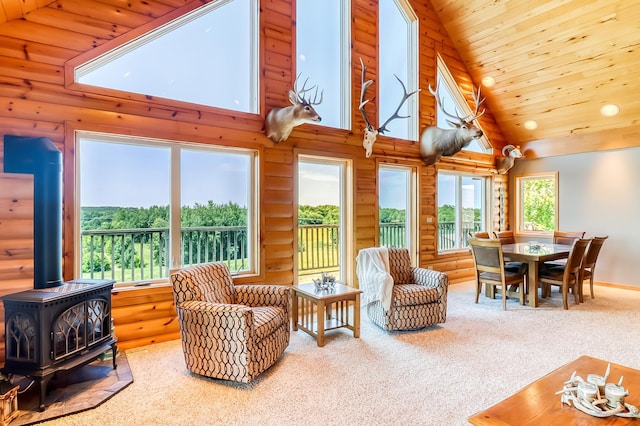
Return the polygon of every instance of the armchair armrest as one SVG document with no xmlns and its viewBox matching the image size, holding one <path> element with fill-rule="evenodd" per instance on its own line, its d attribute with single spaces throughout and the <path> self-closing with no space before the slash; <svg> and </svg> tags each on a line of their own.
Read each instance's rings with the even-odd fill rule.
<svg viewBox="0 0 640 426">
<path fill-rule="evenodd" d="M 290 302 L 290 288 L 283 285 L 263 285 L 247 284 L 245 285 L 236 285 L 235 287 L 237 303 L 253 307 L 260 306 L 275 306 L 284 308 L 288 313 Z"/>
<path fill-rule="evenodd" d="M 432 288 L 438 288 L 441 298 L 443 294 L 446 294 L 448 287 L 448 276 L 446 273 L 424 268 L 414 267 L 412 271 L 413 278 L 416 284 Z"/>
</svg>

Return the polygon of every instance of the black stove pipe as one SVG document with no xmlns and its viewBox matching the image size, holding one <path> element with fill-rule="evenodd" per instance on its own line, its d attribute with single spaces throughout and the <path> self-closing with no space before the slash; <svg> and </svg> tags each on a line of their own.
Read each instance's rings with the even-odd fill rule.
<svg viewBox="0 0 640 426">
<path fill-rule="evenodd" d="M 50 139 L 42 137 L 36 138 L 4 135 L 4 173 L 21 173 L 34 175 L 34 288 L 39 289 L 54 287 L 63 285 L 62 278 L 62 155 Z"/>
</svg>

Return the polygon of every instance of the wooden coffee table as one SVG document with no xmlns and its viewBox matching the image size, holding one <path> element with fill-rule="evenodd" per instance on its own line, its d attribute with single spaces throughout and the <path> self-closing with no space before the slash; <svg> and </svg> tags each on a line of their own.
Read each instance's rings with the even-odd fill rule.
<svg viewBox="0 0 640 426">
<path fill-rule="evenodd" d="M 469 422 L 474 425 L 561 425 L 565 426 L 578 425 L 640 425 L 640 419 L 628 418 L 614 416 L 605 418 L 599 418 L 591 416 L 569 405 L 561 404 L 560 396 L 555 393 L 561 389 L 574 372 L 586 380 L 587 375 L 591 373 L 603 375 L 609 362 L 587 356 L 581 357 L 559 368 L 527 386 L 513 395 L 493 406 L 470 417 Z M 637 407 L 640 406 L 640 371 L 617 364 L 611 363 L 611 369 L 608 381 L 617 383 L 620 377 L 624 375 L 623 386 L 629 390 L 629 394 L 626 398 L 626 402 Z"/>
<path fill-rule="evenodd" d="M 351 329 L 355 338 L 359 338 L 360 330 L 360 298 L 361 290 L 344 285 L 336 283 L 334 289 L 328 290 L 316 290 L 313 283 L 296 285 L 292 286 L 292 304 L 293 328 L 294 332 L 299 328 L 312 336 L 316 338 L 318 347 L 324 347 L 325 331 L 341 328 Z M 352 313 L 348 307 L 352 305 Z"/>
</svg>

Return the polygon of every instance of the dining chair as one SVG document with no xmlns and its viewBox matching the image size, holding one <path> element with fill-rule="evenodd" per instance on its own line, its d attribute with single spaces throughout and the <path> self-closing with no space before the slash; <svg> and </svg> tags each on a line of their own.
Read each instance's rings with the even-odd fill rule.
<svg viewBox="0 0 640 426">
<path fill-rule="evenodd" d="M 572 245 L 577 239 L 584 238 L 585 232 L 576 232 L 554 231 L 553 238 L 553 244 Z M 550 261 L 542 263 L 542 269 L 557 266 L 563 266 L 567 263 L 567 259 L 559 259 L 557 260 Z"/>
<path fill-rule="evenodd" d="M 558 231 L 554 231 L 553 238 L 553 243 L 556 244 L 572 245 L 575 240 L 579 239 L 584 238 L 585 232 L 572 232 Z"/>
<path fill-rule="evenodd" d="M 503 244 L 512 244 L 516 243 L 514 233 L 511 229 L 506 231 L 495 231 L 494 234 L 495 238 L 499 239 L 501 240 Z"/>
<path fill-rule="evenodd" d="M 516 244 L 514 233 L 511 229 L 506 231 L 494 231 L 493 233 L 495 238 L 500 240 L 504 244 Z M 505 263 L 505 267 L 508 271 L 515 272 L 521 272 L 526 274 L 528 266 L 527 263 L 523 262 L 510 261 L 507 257 Z"/>
<path fill-rule="evenodd" d="M 581 270 L 583 258 L 591 239 L 580 238 L 574 242 L 565 265 L 558 265 L 541 269 L 538 274 L 538 281 L 542 288 L 543 297 L 550 296 L 550 285 L 560 286 L 563 299 L 563 309 L 568 310 L 568 293 L 570 289 L 574 295 L 576 304 L 580 304 L 580 298 L 579 293 L 582 282 L 581 277 Z"/>
<path fill-rule="evenodd" d="M 512 272 L 505 269 L 501 241 L 497 239 L 486 239 L 470 238 L 469 243 L 473 256 L 476 274 L 476 294 L 475 303 L 478 303 L 483 283 L 485 288 L 490 287 L 492 291 L 487 292 L 492 295 L 495 294 L 496 287 L 500 287 L 503 301 L 503 309 L 506 310 L 506 303 L 507 297 L 517 297 L 522 305 L 524 305 L 525 295 L 525 277 L 526 273 L 516 272 Z M 508 290 L 511 285 L 517 285 L 518 291 Z"/>
<path fill-rule="evenodd" d="M 483 231 L 479 232 L 477 232 L 473 234 L 473 238 L 485 239 L 489 239 L 490 237 L 490 236 L 489 232 Z"/>
<path fill-rule="evenodd" d="M 583 302 L 583 296 L 582 285 L 584 281 L 588 279 L 590 282 L 590 294 L 592 299 L 594 299 L 594 271 L 599 254 L 604 243 L 608 236 L 602 237 L 594 237 L 591 242 L 584 257 L 582 265 L 582 279 L 580 289 L 580 301 Z"/>
</svg>

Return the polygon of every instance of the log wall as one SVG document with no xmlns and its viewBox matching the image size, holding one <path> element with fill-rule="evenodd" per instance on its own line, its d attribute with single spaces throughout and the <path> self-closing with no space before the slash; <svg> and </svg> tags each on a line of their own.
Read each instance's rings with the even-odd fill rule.
<svg viewBox="0 0 640 426">
<path fill-rule="evenodd" d="M 363 59 L 373 76 L 377 75 L 377 0 L 352 0 L 352 130 L 341 130 L 306 124 L 295 129 L 288 140 L 275 145 L 262 134 L 264 116 L 272 107 L 288 105 L 287 93 L 295 78 L 295 3 L 291 0 L 261 0 L 261 115 L 238 113 L 168 101 L 161 102 L 142 96 L 106 90 L 87 91 L 70 81 L 73 67 L 201 5 L 202 1 L 156 0 L 141 2 L 59 0 L 29 12 L 21 19 L 12 19 L 0 25 L 0 126 L 3 134 L 48 137 L 62 150 L 64 158 L 64 265 L 73 265 L 74 181 L 74 132 L 78 130 L 108 132 L 210 144 L 256 148 L 261 151 L 261 282 L 289 285 L 293 284 L 296 247 L 294 176 L 296 153 L 300 152 L 351 159 L 354 173 L 353 259 L 359 249 L 377 245 L 377 161 L 419 164 L 419 264 L 449 273 L 452 283 L 472 278 L 473 263 L 468 251 L 441 255 L 436 252 L 437 190 L 437 168 L 462 170 L 493 177 L 497 188 L 506 186 L 503 177 L 493 175 L 493 156 L 465 153 L 428 167 L 420 164 L 418 143 L 381 136 L 374 146 L 373 155 L 367 159 L 362 146 L 364 123 L 357 107 L 360 91 L 359 58 Z M 0 172 L 0 295 L 33 288 L 33 194 L 31 177 L 8 174 Z M 166 284 L 137 289 L 113 290 L 113 314 L 119 346 L 124 349 L 179 337 L 171 290 Z M 437 53 L 441 54 L 464 92 L 470 92 L 472 83 L 459 56 L 428 1 L 410 1 L 419 19 L 419 40 L 420 88 L 435 82 Z M 420 129 L 435 123 L 435 99 L 425 90 L 419 95 Z M 506 143 L 489 110 L 481 119 L 482 125 L 497 151 Z M 74 279 L 72 267 L 63 267 L 64 280 Z M 369 106 L 370 121 L 377 121 L 377 106 Z M 501 219 L 495 218 L 494 228 L 499 229 Z"/>
</svg>

